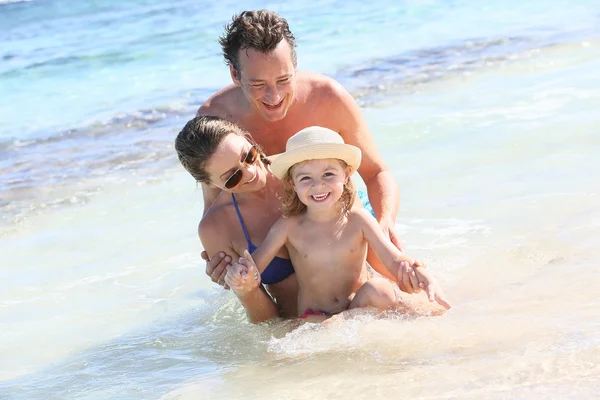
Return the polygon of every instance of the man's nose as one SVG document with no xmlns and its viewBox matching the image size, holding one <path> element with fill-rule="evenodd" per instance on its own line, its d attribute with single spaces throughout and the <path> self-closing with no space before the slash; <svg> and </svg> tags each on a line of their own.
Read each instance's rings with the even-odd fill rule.
<svg viewBox="0 0 600 400">
<path fill-rule="evenodd" d="M 267 85 L 266 92 L 266 97 L 269 102 L 273 105 L 278 103 L 280 99 L 277 87 L 277 85 Z"/>
</svg>

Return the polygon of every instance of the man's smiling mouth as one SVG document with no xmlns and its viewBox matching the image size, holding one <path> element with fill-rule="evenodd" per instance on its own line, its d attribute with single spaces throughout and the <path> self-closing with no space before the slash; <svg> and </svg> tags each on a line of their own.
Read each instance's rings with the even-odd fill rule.
<svg viewBox="0 0 600 400">
<path fill-rule="evenodd" d="M 261 102 L 267 109 L 274 110 L 280 107 L 282 104 L 285 98 L 282 98 L 279 103 L 278 103 L 274 105 L 267 103 L 261 101 Z"/>
</svg>

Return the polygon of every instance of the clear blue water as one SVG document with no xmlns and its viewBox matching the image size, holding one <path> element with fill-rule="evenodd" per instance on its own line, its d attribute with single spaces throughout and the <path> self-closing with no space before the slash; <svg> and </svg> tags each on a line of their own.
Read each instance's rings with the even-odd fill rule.
<svg viewBox="0 0 600 400">
<path fill-rule="evenodd" d="M 217 40 L 224 26 L 241 7 L 234 1 L 213 2 L 186 0 L 174 2 L 165 0 L 101 1 L 36 0 L 0 4 L 0 171 L 2 175 L 0 207 L 4 207 L 3 220 L 13 221 L 16 214 L 20 214 L 28 197 L 44 197 L 38 194 L 40 185 L 68 185 L 91 176 L 101 176 L 167 159 L 172 155 L 167 145 L 181 122 L 190 117 L 206 97 L 229 82 L 228 71 L 223 65 Z M 375 105 L 393 93 L 403 93 L 418 84 L 484 67 L 490 63 L 542 47 L 584 39 L 598 34 L 599 16 L 597 1 L 585 0 L 573 5 L 565 1 L 512 1 L 493 3 L 473 1 L 393 1 L 372 4 L 361 1 L 326 1 L 312 7 L 301 1 L 270 2 L 245 2 L 246 9 L 270 7 L 287 18 L 298 40 L 299 67 L 324 73 L 338 78 L 364 106 Z M 45 198 L 40 201 L 46 204 L 54 200 Z M 39 168 L 40 156 L 45 168 Z"/>
<path fill-rule="evenodd" d="M 154 0 L 140 1 L 96 1 L 38 0 L 0 5 L 0 113 L 2 142 L 53 137 L 72 129 L 86 128 L 95 123 L 113 123 L 118 116 L 197 105 L 211 92 L 228 82 L 227 70 L 223 67 L 216 38 L 232 14 L 241 10 L 237 2 L 179 1 Z M 335 75 L 342 70 L 389 58 L 408 58 L 412 70 L 436 59 L 436 50 L 447 48 L 453 53 L 446 55 L 446 64 L 462 57 L 469 57 L 467 42 L 508 41 L 496 43 L 491 49 L 470 55 L 475 59 L 568 40 L 570 35 L 589 35 L 597 32 L 599 20 L 597 1 L 579 1 L 575 6 L 565 1 L 510 1 L 499 3 L 468 1 L 384 1 L 371 4 L 360 1 L 326 1 L 313 8 L 300 1 L 266 3 L 251 1 L 243 5 L 249 9 L 269 6 L 287 17 L 299 43 L 300 67 Z M 389 79 L 401 80 L 404 71 L 397 70 Z"/>
</svg>

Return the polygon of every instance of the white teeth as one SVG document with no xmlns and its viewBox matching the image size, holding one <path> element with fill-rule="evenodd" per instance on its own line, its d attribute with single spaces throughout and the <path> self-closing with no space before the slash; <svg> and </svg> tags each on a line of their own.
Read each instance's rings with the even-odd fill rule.
<svg viewBox="0 0 600 400">
<path fill-rule="evenodd" d="M 255 173 L 254 177 L 248 181 L 247 180 L 246 184 L 250 184 L 255 182 L 257 179 L 258 175 L 259 174 Z"/>
<path fill-rule="evenodd" d="M 272 104 L 266 103 L 263 102 L 263 104 L 269 108 L 276 108 L 280 106 L 283 100 L 283 99 L 281 100 L 277 103 L 273 105 Z"/>
<path fill-rule="evenodd" d="M 327 192 L 327 194 L 319 195 L 312 195 L 312 196 L 315 200 L 320 201 L 325 200 L 323 199 L 327 198 L 328 194 Z"/>
</svg>

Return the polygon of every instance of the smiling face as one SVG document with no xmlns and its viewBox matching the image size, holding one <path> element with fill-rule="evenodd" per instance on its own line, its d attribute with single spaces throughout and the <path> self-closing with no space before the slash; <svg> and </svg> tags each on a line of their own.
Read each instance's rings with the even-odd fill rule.
<svg viewBox="0 0 600 400">
<path fill-rule="evenodd" d="M 319 160 L 311 160 L 296 164 L 291 169 L 291 176 L 294 188 L 299 200 L 310 210 L 318 211 L 336 207 L 345 190 L 345 186 L 349 179 L 351 169 L 343 164 L 339 159 L 321 159 Z"/>
<path fill-rule="evenodd" d="M 241 193 L 242 192 L 254 192 L 262 189 L 266 186 L 267 172 L 265 166 L 258 156 L 253 163 L 246 163 L 252 159 L 252 145 L 245 137 L 235 134 L 229 134 L 222 140 L 217 149 L 205 166 L 209 176 L 210 184 L 220 188 L 229 192 Z M 241 178 L 236 186 L 230 188 L 226 188 L 226 183 L 238 170 L 241 171 Z"/>
<path fill-rule="evenodd" d="M 286 115 L 293 101 L 296 86 L 295 77 L 296 69 L 293 62 L 292 49 L 288 42 L 284 38 L 271 52 L 263 53 L 251 48 L 239 50 L 239 72 L 230 64 L 231 75 L 235 84 L 241 87 L 246 98 L 254 110 L 266 120 L 271 122 L 283 119 Z"/>
</svg>

